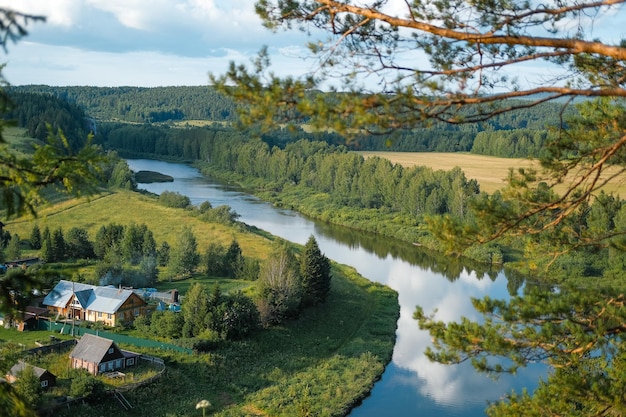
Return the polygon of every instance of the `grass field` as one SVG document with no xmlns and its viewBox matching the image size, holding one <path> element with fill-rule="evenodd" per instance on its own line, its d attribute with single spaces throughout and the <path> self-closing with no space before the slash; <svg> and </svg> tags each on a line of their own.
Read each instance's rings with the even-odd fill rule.
<svg viewBox="0 0 626 417">
<path fill-rule="evenodd" d="M 234 238 L 242 248 L 243 255 L 259 259 L 265 259 L 268 251 L 268 238 L 256 234 L 219 224 L 203 222 L 190 211 L 165 207 L 157 203 L 154 197 L 126 191 L 120 191 L 115 193 L 105 193 L 89 198 L 67 200 L 61 203 L 39 209 L 38 218 L 26 217 L 16 219 L 6 222 L 6 229 L 24 239 L 29 237 L 34 224 L 38 225 L 42 231 L 47 227 L 52 231 L 60 227 L 66 232 L 72 227 L 86 228 L 92 241 L 101 226 L 112 223 L 122 225 L 145 223 L 152 232 L 158 245 L 166 240 L 171 247 L 176 245 L 178 235 L 185 224 L 193 229 L 201 254 L 213 241 L 228 246 Z"/>
<path fill-rule="evenodd" d="M 533 168 L 540 169 L 538 162 L 527 159 L 513 158 L 503 158 L 463 153 L 441 153 L 419 152 L 376 152 L 362 151 L 358 153 L 366 158 L 377 156 L 388 159 L 393 163 L 408 167 L 417 166 L 427 166 L 437 170 L 449 170 L 458 166 L 463 170 L 468 179 L 476 179 L 479 183 L 482 191 L 491 193 L 498 189 L 502 188 L 510 168 Z M 604 188 L 606 192 L 616 192 L 622 196 L 626 195 L 626 176 L 623 175 L 613 180 L 611 184 Z M 556 188 L 557 192 L 565 189 L 565 184 Z M 609 174 L 617 170 L 608 170 Z"/>
<path fill-rule="evenodd" d="M 202 399 L 209 400 L 212 406 L 209 412 L 217 416 L 281 416 L 308 415 L 331 416 L 346 415 L 350 408 L 369 392 L 391 358 L 399 309 L 396 292 L 387 287 L 368 281 L 350 267 L 333 264 L 331 293 L 326 303 L 304 311 L 300 318 L 253 334 L 247 339 L 218 346 L 208 353 L 190 355 L 181 353 L 126 346 L 121 347 L 164 358 L 167 365 L 165 375 L 153 384 L 125 393 L 134 408 L 129 416 L 197 416 L 203 414 L 194 407 Z M 40 207 L 38 219 L 24 218 L 7 222 L 6 229 L 27 239 L 35 222 L 42 228 L 47 226 L 52 230 L 61 227 L 66 231 L 73 227 L 86 228 L 92 239 L 102 224 L 146 224 L 158 243 L 166 240 L 173 245 L 182 225 L 192 226 L 200 252 L 211 242 L 218 241 L 227 245 L 234 237 L 239 242 L 244 255 L 263 260 L 271 250 L 272 237 L 246 231 L 242 228 L 202 222 L 189 210 L 169 208 L 159 205 L 154 197 L 128 192 L 104 193 L 90 199 L 72 200 L 49 207 Z M 120 414 L 119 405 L 113 400 L 105 400 L 100 403 L 58 410 L 55 415 L 61 417 L 76 417 Z M 49 331 L 16 332 L 0 332 L 0 341 L 12 341 L 30 346 L 38 340 L 47 340 Z M 163 289 L 174 286 L 183 292 L 193 282 L 208 282 L 199 276 L 184 282 L 160 282 L 157 287 Z M 234 283 L 233 290 L 255 282 Z"/>
</svg>

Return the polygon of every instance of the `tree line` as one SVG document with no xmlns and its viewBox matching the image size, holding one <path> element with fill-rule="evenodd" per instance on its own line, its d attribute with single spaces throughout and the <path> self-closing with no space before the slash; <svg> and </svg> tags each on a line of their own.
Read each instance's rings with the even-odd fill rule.
<svg viewBox="0 0 626 417">
<path fill-rule="evenodd" d="M 235 106 L 232 100 L 218 93 L 210 87 L 159 87 L 149 88 L 127 87 L 74 87 L 18 86 L 10 89 L 15 108 L 9 115 L 21 126 L 27 127 L 31 136 L 39 138 L 45 134 L 45 123 L 49 122 L 66 130 L 73 123 L 84 130 L 91 130 L 105 141 L 111 140 L 118 141 L 133 134 L 132 130 L 125 129 L 129 123 L 156 124 L 196 120 L 236 123 L 237 119 Z M 386 134 L 354 133 L 347 138 L 331 131 L 309 132 L 298 126 L 287 129 L 251 132 L 260 137 L 271 146 L 284 147 L 303 138 L 335 145 L 343 144 L 352 150 L 421 152 L 465 152 L 504 157 L 538 157 L 545 140 L 549 126 L 562 126 L 562 115 L 574 112 L 570 105 L 564 112 L 561 103 L 545 103 L 538 106 L 500 115 L 484 122 L 454 125 L 442 123 L 430 123 L 422 127 L 396 131 Z M 159 134 L 145 125 L 142 134 L 144 142 L 154 141 Z M 73 112 L 72 118 L 65 116 L 69 111 Z"/>
</svg>

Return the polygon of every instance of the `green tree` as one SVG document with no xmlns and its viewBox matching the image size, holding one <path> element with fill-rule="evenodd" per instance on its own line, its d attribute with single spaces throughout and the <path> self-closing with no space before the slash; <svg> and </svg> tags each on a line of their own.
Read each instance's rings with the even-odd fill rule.
<svg viewBox="0 0 626 417">
<path fill-rule="evenodd" d="M 95 256 L 93 245 L 89 238 L 88 231 L 83 228 L 73 227 L 67 232 L 67 236 L 65 240 L 67 255 L 70 259 L 85 259 L 94 258 Z"/>
<path fill-rule="evenodd" d="M 305 304 L 316 305 L 325 301 L 330 291 L 331 285 L 331 267 L 329 259 L 322 254 L 315 238 L 312 234 L 304 247 L 304 251 L 300 259 L 300 270 L 304 295 L 304 300 Z"/>
<path fill-rule="evenodd" d="M 168 265 L 170 258 L 170 247 L 169 245 L 165 240 L 158 249 L 157 252 L 157 262 L 159 266 L 164 267 Z"/>
<path fill-rule="evenodd" d="M 205 328 L 205 320 L 210 308 L 209 303 L 209 295 L 205 286 L 197 283 L 192 285 L 186 294 L 181 306 L 181 310 L 184 321 L 184 330 L 183 332 L 185 337 L 191 337 L 199 335 Z"/>
<path fill-rule="evenodd" d="M 126 161 L 120 160 L 114 167 L 109 180 L 109 186 L 119 188 L 131 190 L 135 190 L 137 187 L 133 172 L 130 169 Z"/>
<path fill-rule="evenodd" d="M 38 225 L 36 223 L 31 230 L 29 241 L 31 248 L 37 250 L 41 249 L 42 239 L 41 231 Z"/>
<path fill-rule="evenodd" d="M 57 228 L 52 234 L 51 241 L 53 260 L 53 262 L 58 262 L 63 260 L 67 257 L 65 237 L 63 231 L 61 227 Z"/>
<path fill-rule="evenodd" d="M 13 234 L 5 250 L 5 255 L 7 259 L 12 260 L 16 260 L 21 258 L 22 249 L 21 248 L 20 238 L 18 234 Z"/>
<path fill-rule="evenodd" d="M 243 267 L 244 258 L 243 257 L 241 248 L 238 242 L 234 238 L 225 253 L 223 262 L 225 267 L 227 271 L 227 275 L 232 278 L 238 278 L 241 274 Z"/>
<path fill-rule="evenodd" d="M 626 96 L 626 41 L 602 41 L 590 37 L 595 16 L 611 14 L 624 0 L 594 2 L 569 0 L 548 7 L 544 4 L 478 1 L 410 2 L 399 8 L 386 8 L 383 2 L 364 5 L 357 1 L 313 0 L 260 0 L 255 10 L 271 30 L 300 28 L 321 35 L 308 45 L 321 64 L 319 71 L 301 78 L 287 77 L 282 79 L 268 72 L 270 61 L 264 49 L 251 70 L 233 63 L 224 75 L 210 77 L 217 89 L 241 103 L 241 120 L 247 124 L 260 123 L 263 127 L 272 128 L 278 123 L 306 122 L 322 130 L 331 128 L 348 136 L 364 131 L 382 133 L 396 130 L 420 128 L 438 123 L 459 124 L 484 121 L 496 116 L 566 97 L 620 98 Z M 479 206 L 485 225 L 465 227 L 451 219 L 430 223 L 430 231 L 444 230 L 437 237 L 483 242 L 507 234 L 539 233 L 556 226 L 585 201 L 589 201 L 611 175 L 601 177 L 609 165 L 624 166 L 625 122 L 623 104 L 606 99 L 594 104 L 584 104 L 576 127 L 571 119 L 557 127 L 568 126 L 567 134 L 554 135 L 544 146 L 547 151 L 541 160 L 546 173 L 515 171 L 508 180 L 511 186 L 502 209 L 489 204 Z M 522 84 L 513 76 L 525 63 L 546 61 L 555 67 L 555 79 L 542 78 L 541 83 Z M 561 183 L 569 184 L 564 194 L 547 196 L 538 190 L 543 180 L 550 186 Z M 341 81 L 341 93 L 321 93 L 319 88 L 332 79 Z M 434 195 L 429 203 L 434 214 L 441 212 L 443 200 Z M 560 22 L 578 20 L 582 23 L 573 28 Z M 503 219 L 488 213 L 503 214 L 505 207 L 508 211 Z M 414 53 L 424 54 L 424 59 L 411 59 Z M 369 83 L 365 86 L 360 75 L 366 74 Z M 574 171 L 577 175 L 574 180 L 566 176 Z M 514 210 L 509 207 L 519 201 Z"/>
<path fill-rule="evenodd" d="M 17 379 L 14 384 L 15 390 L 20 396 L 30 407 L 35 408 L 40 404 L 42 389 L 39 379 L 36 375 L 32 366 L 27 366 L 16 374 Z"/>
<path fill-rule="evenodd" d="M 263 325 L 278 324 L 288 319 L 298 317 L 302 304 L 303 291 L 299 265 L 292 249 L 282 243 L 280 247 L 276 248 L 262 266 L 258 282 L 259 301 L 258 308 Z"/>
<path fill-rule="evenodd" d="M 453 364 L 469 361 L 480 371 L 496 376 L 504 372 L 514 373 L 519 368 L 535 362 L 543 362 L 551 366 L 551 372 L 533 393 L 515 393 L 488 409 L 488 415 L 499 416 L 539 415 L 544 416 L 616 416 L 625 413 L 624 397 L 626 362 L 626 345 L 624 341 L 626 317 L 624 293 L 611 289 L 577 288 L 570 286 L 555 288 L 545 285 L 527 285 L 524 294 L 515 296 L 509 301 L 489 299 L 473 300 L 474 308 L 483 315 L 484 325 L 464 318 L 459 322 L 444 323 L 417 307 L 415 316 L 421 329 L 428 330 L 433 339 L 433 347 L 426 350 L 427 357 L 442 363 Z"/>
<path fill-rule="evenodd" d="M 218 242 L 211 242 L 207 248 L 204 258 L 204 260 L 206 267 L 206 271 L 207 275 L 214 276 L 222 277 L 227 275 L 227 270 L 224 263 L 225 258 L 226 248 Z"/>
<path fill-rule="evenodd" d="M 55 261 L 52 241 L 49 235 L 48 236 L 48 237 L 43 239 L 41 248 L 39 252 L 40 255 L 39 255 L 41 259 L 45 262 L 53 262 Z"/>
<path fill-rule="evenodd" d="M 177 244 L 173 249 L 171 253 L 170 266 L 174 273 L 186 275 L 191 274 L 197 267 L 200 261 L 200 257 L 197 251 L 197 242 L 192 230 L 189 226 L 183 226 L 177 240 Z"/>
<path fill-rule="evenodd" d="M 80 370 L 75 372 L 71 381 L 70 391 L 70 395 L 76 398 L 91 397 L 96 399 L 102 397 L 105 393 L 105 388 L 104 383 L 92 375 L 85 371 Z"/>
<path fill-rule="evenodd" d="M 161 337 L 172 339 L 181 338 L 184 325 L 184 319 L 181 314 L 173 311 L 168 310 L 166 311 L 158 311 L 154 312 L 151 318 L 151 329 L 154 334 Z"/>
</svg>

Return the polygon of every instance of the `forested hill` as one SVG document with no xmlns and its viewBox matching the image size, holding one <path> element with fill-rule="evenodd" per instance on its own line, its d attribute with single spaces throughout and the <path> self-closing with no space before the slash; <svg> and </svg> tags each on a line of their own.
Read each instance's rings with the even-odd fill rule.
<svg viewBox="0 0 626 417">
<path fill-rule="evenodd" d="M 81 86 L 55 87 L 40 85 L 23 86 L 11 87 L 11 91 L 44 94 L 52 95 L 78 105 L 91 117 L 101 121 L 122 121 L 136 123 L 146 123 L 187 120 L 233 121 L 236 117 L 235 105 L 231 100 L 218 93 L 212 88 L 208 86 L 186 86 L 146 88 L 140 87 L 95 87 Z"/>
<path fill-rule="evenodd" d="M 545 103 L 538 106 L 501 115 L 481 124 L 450 125 L 439 123 L 427 128 L 399 131 L 389 135 L 358 135 L 348 140 L 332 133 L 308 133 L 303 129 L 292 130 L 280 129 L 262 135 L 263 140 L 272 146 L 282 147 L 301 139 L 321 140 L 331 144 L 345 144 L 352 150 L 382 150 L 412 152 L 465 152 L 504 157 L 538 157 L 548 137 L 547 126 L 559 126 L 561 122 L 562 103 Z M 106 134 L 113 132 L 118 139 L 130 130 L 123 128 L 126 123 L 147 125 L 157 123 L 161 125 L 187 121 L 232 122 L 237 120 L 236 107 L 233 101 L 218 93 L 210 86 L 155 87 L 151 88 L 133 87 L 88 87 L 84 86 L 54 87 L 38 85 L 10 87 L 18 107 L 24 98 L 27 106 L 32 106 L 33 100 L 27 95 L 38 94 L 61 99 L 73 106 L 78 106 L 91 118 L 95 119 L 101 126 L 106 123 L 115 122 L 116 126 L 105 126 L 102 132 Z M 137 129 L 132 129 L 132 134 L 137 135 Z M 23 113 L 34 114 L 26 109 Z M 99 138 L 105 143 L 108 138 Z"/>
<path fill-rule="evenodd" d="M 4 116 L 5 119 L 15 122 L 18 126 L 26 128 L 29 136 L 44 141 L 49 135 L 48 126 L 54 131 L 62 130 L 71 148 L 76 151 L 83 146 L 89 134 L 94 128 L 93 123 L 86 115 L 84 111 L 77 105 L 47 94 L 9 92 L 9 96 L 13 104 Z"/>
</svg>

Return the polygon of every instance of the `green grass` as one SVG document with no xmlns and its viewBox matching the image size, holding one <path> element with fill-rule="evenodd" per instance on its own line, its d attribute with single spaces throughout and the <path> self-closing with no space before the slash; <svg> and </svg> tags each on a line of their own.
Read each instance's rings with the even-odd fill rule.
<svg viewBox="0 0 626 417">
<path fill-rule="evenodd" d="M 326 304 L 306 310 L 299 319 L 258 332 L 245 340 L 227 344 L 209 353 L 194 355 L 126 346 L 121 347 L 165 358 L 167 371 L 157 382 L 125 394 L 134 407 L 129 416 L 201 416 L 202 412 L 194 407 L 202 399 L 210 400 L 212 407 L 206 411 L 218 416 L 297 416 L 301 415 L 342 416 L 369 392 L 391 358 L 399 309 L 396 292 L 387 287 L 368 281 L 351 268 L 334 264 L 332 289 Z M 273 237 L 267 234 L 200 221 L 191 211 L 161 207 L 154 198 L 130 192 L 106 193 L 89 200 L 72 200 L 50 207 L 42 207 L 39 219 L 23 218 L 8 223 L 7 230 L 28 237 L 35 221 L 42 229 L 47 226 L 52 230 L 60 226 L 67 230 L 74 226 L 87 228 L 92 238 L 102 224 L 145 223 L 153 233 L 158 244 L 166 239 L 171 246 L 183 224 L 193 227 L 200 250 L 215 240 L 227 246 L 234 237 L 238 241 L 245 256 L 263 260 L 270 253 Z M 163 280 L 156 286 L 162 290 L 176 288 L 183 293 L 196 281 L 210 285 L 218 281 L 225 292 L 248 288 L 253 282 L 221 279 L 195 275 L 185 280 Z M 121 411 L 116 402 L 112 400 L 101 403 L 59 410 L 54 416 L 118 415 Z M 20 333 L 14 332 L 1 338 L 14 341 L 48 339 L 49 331 Z M 62 265 L 62 271 L 71 271 L 71 265 Z M 82 265 L 78 269 L 88 270 L 89 265 Z"/>
</svg>

